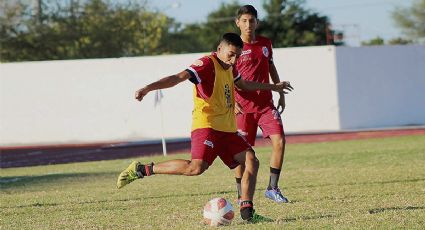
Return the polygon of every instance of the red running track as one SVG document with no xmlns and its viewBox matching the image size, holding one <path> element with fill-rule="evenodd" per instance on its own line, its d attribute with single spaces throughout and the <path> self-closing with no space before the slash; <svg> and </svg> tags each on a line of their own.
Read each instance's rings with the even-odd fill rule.
<svg viewBox="0 0 425 230">
<path fill-rule="evenodd" d="M 64 163 L 105 160 L 127 158 L 162 154 L 162 146 L 160 141 L 150 142 L 109 143 L 82 144 L 68 145 L 34 146 L 12 147 L 0 147 L 0 168 L 20 167 Z M 356 131 L 344 132 L 325 133 L 303 134 L 290 134 L 286 136 L 287 144 L 322 142 L 329 142 L 333 141 L 361 139 L 390 137 L 412 135 L 425 135 L 425 127 L 418 128 L 395 129 L 387 130 Z M 167 150 L 169 154 L 185 152 L 190 152 L 190 139 L 180 139 L 167 142 Z M 262 139 L 261 137 L 256 140 L 256 146 L 265 146 L 269 144 L 268 139 Z"/>
</svg>

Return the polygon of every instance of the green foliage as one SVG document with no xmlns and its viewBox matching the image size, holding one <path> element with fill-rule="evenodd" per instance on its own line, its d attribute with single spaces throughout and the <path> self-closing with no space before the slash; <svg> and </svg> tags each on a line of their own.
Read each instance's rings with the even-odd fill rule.
<svg viewBox="0 0 425 230">
<path fill-rule="evenodd" d="M 264 19 L 260 21 L 260 26 L 257 32 L 271 39 L 273 43 L 274 47 L 286 47 L 316 45 L 327 45 L 327 36 L 331 35 L 330 43 L 333 44 L 333 35 L 334 31 L 328 30 L 329 21 L 327 17 L 318 14 L 302 8 L 303 1 L 271 0 L 265 2 L 263 6 L 267 13 Z M 196 24 L 192 24 L 181 31 L 181 34 L 196 34 L 196 44 L 199 51 L 215 50 L 217 43 L 222 33 L 231 32 L 240 33 L 234 22 L 237 11 L 241 5 L 239 2 L 235 1 L 229 4 L 222 4 L 218 10 L 214 11 L 208 15 L 206 23 Z"/>
<path fill-rule="evenodd" d="M 397 26 L 401 28 L 403 33 L 407 36 L 407 38 L 420 43 L 425 43 L 425 0 L 416 0 L 411 7 L 403 8 L 397 8 L 392 12 L 392 16 Z"/>
<path fill-rule="evenodd" d="M 388 44 L 389 45 L 405 45 L 414 43 L 412 40 L 406 39 L 400 37 L 391 39 L 386 42 L 385 41 L 384 39 L 378 36 L 378 37 L 372 39 L 367 41 L 362 41 L 362 46 L 376 46 Z"/>
<path fill-rule="evenodd" d="M 389 138 L 305 144 L 288 144 L 285 159 L 285 164 L 280 183 L 283 191 L 292 201 L 288 204 L 278 205 L 264 198 L 264 190 L 268 182 L 270 153 L 270 148 L 256 148 L 260 164 L 255 200 L 256 213 L 273 220 L 246 225 L 241 223 L 237 206 L 235 205 L 235 219 L 230 228 L 237 229 L 422 229 L 425 224 L 425 198 L 424 194 L 425 182 L 425 136 L 406 136 Z M 233 172 L 228 170 L 218 158 L 203 175 L 194 177 L 157 175 L 136 181 L 120 190 L 115 187 L 117 176 L 132 160 L 118 160 L 17 168 L 1 169 L 0 188 L 0 229 L 209 229 L 201 223 L 203 205 L 211 198 L 221 196 L 226 198 L 235 204 L 236 196 Z M 156 162 L 179 158 L 189 159 L 189 154 L 163 156 L 155 156 L 140 158 L 142 162 Z"/>
<path fill-rule="evenodd" d="M 149 11 L 144 4 L 134 0 L 128 0 L 123 3 L 107 0 L 72 0 L 68 1 L 54 0 L 43 0 L 37 13 L 29 6 L 28 1 L 20 0 L 12 1 L 0 0 L 1 7 L 0 14 L 0 62 L 23 61 L 96 58 L 104 58 L 179 53 L 208 52 L 216 49 L 217 43 L 223 33 L 230 32 L 240 33 L 234 22 L 236 12 L 241 4 L 236 0 L 228 4 L 222 3 L 219 8 L 208 15 L 206 22 L 189 24 L 184 26 L 161 13 Z M 275 47 L 283 47 L 317 45 L 324 45 L 333 41 L 333 31 L 328 29 L 329 19 L 303 7 L 303 1 L 291 0 L 267 0 L 264 4 L 267 14 L 260 23 L 259 33 L 269 37 L 272 41 Z"/>
<path fill-rule="evenodd" d="M 268 37 L 272 40 L 274 47 L 310 46 L 308 45 L 327 45 L 327 33 L 332 33 L 332 31 L 327 31 L 328 27 L 330 23 L 327 17 L 303 8 L 304 1 L 278 0 L 267 0 L 263 5 L 267 13 L 266 17 L 258 30 L 259 33 Z"/>
<path fill-rule="evenodd" d="M 362 44 L 364 46 L 371 46 L 384 45 L 385 43 L 384 39 L 378 36 L 378 37 L 372 39 L 368 41 L 362 41 L 361 45 Z"/>
<path fill-rule="evenodd" d="M 222 3 L 218 10 L 211 12 L 207 17 L 207 21 L 204 23 L 197 23 L 188 25 L 178 34 L 182 35 L 186 35 L 190 40 L 190 44 L 194 44 L 192 47 L 198 52 L 202 52 L 216 50 L 217 46 L 222 34 L 229 32 L 239 33 L 239 31 L 235 24 L 235 15 L 240 6 L 239 2 L 233 2 L 229 4 Z"/>
<path fill-rule="evenodd" d="M 206 24 L 204 24 L 204 34 L 205 38 L 203 38 L 203 42 L 208 45 L 209 48 L 215 50 L 218 44 L 218 42 L 222 35 L 223 34 L 228 32 L 239 33 L 239 29 L 236 27 L 235 20 L 236 11 L 239 9 L 240 5 L 238 2 L 232 2 L 234 3 L 226 4 L 222 3 L 220 7 L 217 11 L 213 12 L 208 15 Z"/>
<path fill-rule="evenodd" d="M 398 38 L 394 38 L 389 40 L 388 43 L 388 44 L 393 45 L 404 45 L 411 44 L 414 42 L 411 40 L 399 37 Z"/>
<path fill-rule="evenodd" d="M 48 4 L 44 4 L 43 15 L 40 20 L 31 15 L 29 8 L 22 4 L 6 9 L 7 13 L 1 16 L 1 61 L 23 61 L 91 58 L 103 58 L 129 56 L 136 56 L 148 54 L 158 54 L 158 49 L 163 34 L 167 33 L 172 22 L 164 14 L 149 12 L 143 6 L 131 2 L 127 5 L 111 4 L 104 0 L 89 0 L 82 3 L 78 1 L 62 1 L 56 0 Z"/>
</svg>

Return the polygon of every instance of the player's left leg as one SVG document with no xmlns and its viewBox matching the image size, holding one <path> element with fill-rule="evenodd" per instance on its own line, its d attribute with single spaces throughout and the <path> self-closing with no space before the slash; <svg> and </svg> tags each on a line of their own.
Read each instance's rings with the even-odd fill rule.
<svg viewBox="0 0 425 230">
<path fill-rule="evenodd" d="M 272 143 L 272 152 L 270 162 L 270 171 L 269 184 L 265 193 L 266 197 L 275 201 L 279 203 L 288 203 L 288 200 L 281 192 L 278 185 L 282 167 L 284 159 L 285 147 L 286 142 L 285 140 L 285 136 L 280 134 L 269 135 L 269 137 Z"/>
<path fill-rule="evenodd" d="M 263 132 L 263 137 L 267 137 L 270 138 L 272 145 L 272 152 L 270 160 L 270 170 L 269 183 L 267 188 L 265 192 L 265 196 L 270 199 L 276 202 L 281 203 L 287 203 L 288 199 L 282 195 L 278 185 L 284 159 L 286 141 L 282 123 L 280 115 L 274 107 L 270 107 L 268 110 L 261 114 L 259 121 L 259 125 Z"/>
</svg>

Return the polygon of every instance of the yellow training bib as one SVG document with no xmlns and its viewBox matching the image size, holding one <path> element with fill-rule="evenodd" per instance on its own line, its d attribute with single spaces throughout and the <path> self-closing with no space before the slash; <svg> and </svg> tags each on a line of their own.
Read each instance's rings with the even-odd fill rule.
<svg viewBox="0 0 425 230">
<path fill-rule="evenodd" d="M 212 94 L 209 98 L 205 99 L 197 97 L 196 85 L 194 88 L 193 92 L 194 104 L 194 108 L 192 116 L 192 130 L 203 128 L 211 128 L 218 131 L 229 132 L 237 132 L 234 110 L 235 106 L 234 91 L 234 80 L 231 66 L 228 70 L 223 69 L 213 55 L 208 57 L 214 62 L 215 76 L 214 86 Z"/>
</svg>

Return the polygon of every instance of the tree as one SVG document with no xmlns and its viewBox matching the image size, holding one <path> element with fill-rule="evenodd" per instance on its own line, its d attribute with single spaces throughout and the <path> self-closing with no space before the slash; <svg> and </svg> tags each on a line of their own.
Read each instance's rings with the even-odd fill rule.
<svg viewBox="0 0 425 230">
<path fill-rule="evenodd" d="M 190 43 L 194 45 L 190 46 L 196 50 L 196 52 L 202 52 L 206 51 L 215 50 L 218 44 L 217 44 L 222 34 L 229 32 L 238 32 L 237 28 L 234 21 L 236 12 L 239 8 L 240 4 L 236 1 L 229 4 L 222 3 L 219 8 L 215 11 L 211 12 L 207 17 L 207 22 L 198 24 L 196 23 L 187 25 L 183 30 L 179 32 L 179 35 L 189 39 Z M 183 45 L 188 43 L 183 41 Z"/>
<path fill-rule="evenodd" d="M 269 37 L 272 41 L 275 47 L 285 47 L 315 45 L 324 45 L 328 44 L 328 39 L 330 35 L 329 43 L 334 44 L 334 35 L 340 38 L 344 36 L 341 32 L 337 33 L 328 29 L 329 22 L 328 18 L 307 10 L 302 7 L 302 1 L 270 0 L 265 2 L 263 6 L 266 10 L 267 14 L 263 20 L 260 20 L 260 26 L 258 29 L 258 33 Z M 175 52 L 182 52 L 181 47 L 191 47 L 193 51 L 197 52 L 213 50 L 217 47 L 217 42 L 222 34 L 228 32 L 233 32 L 240 33 L 234 22 L 236 13 L 241 5 L 239 2 L 235 1 L 229 4 L 221 4 L 220 8 L 210 13 L 207 18 L 207 22 L 199 24 L 192 24 L 188 25 L 182 30 L 173 35 L 174 38 L 180 38 L 181 45 L 171 49 Z M 338 41 L 340 46 L 344 41 Z"/>
<path fill-rule="evenodd" d="M 222 34 L 229 32 L 239 33 L 239 29 L 236 27 L 235 20 L 235 16 L 237 11 L 241 5 L 236 1 L 229 4 L 222 3 L 219 9 L 209 14 L 207 18 L 207 22 L 203 25 L 204 29 L 204 35 L 203 40 L 204 44 L 208 44 L 209 50 L 216 49 L 219 40 Z"/>
<path fill-rule="evenodd" d="M 378 37 L 372 39 L 368 41 L 362 41 L 361 45 L 362 44 L 364 46 L 371 46 L 384 45 L 385 43 L 384 39 L 382 39 L 382 38 L 378 36 Z"/>
<path fill-rule="evenodd" d="M 407 38 L 420 43 L 425 43 L 425 0 L 416 0 L 411 7 L 403 8 L 397 8 L 392 12 L 392 16 L 397 26 L 401 28 L 403 33 L 407 36 Z"/>
<path fill-rule="evenodd" d="M 21 3 L 20 1 L 13 3 L 3 0 L 1 0 L 0 3 L 0 43 L 0 60 L 2 61 L 12 59 L 20 59 L 23 54 L 12 52 L 20 47 L 25 48 L 27 45 L 23 36 L 23 30 L 25 30 L 25 21 L 21 18 L 28 18 L 29 13 L 28 7 Z"/>
<path fill-rule="evenodd" d="M 8 5 L 0 16 L 1 27 L 0 32 L 1 61 L 22 61 L 90 58 L 102 58 L 159 54 L 160 42 L 163 36 L 167 34 L 172 22 L 163 14 L 148 11 L 144 6 L 131 1 L 127 4 L 108 4 L 106 0 L 68 1 L 56 0 L 41 4 L 43 15 L 33 16 L 29 7 L 19 2 L 14 5 Z"/>
<path fill-rule="evenodd" d="M 327 17 L 303 8 L 304 1 L 288 0 L 266 0 L 263 6 L 267 13 L 267 15 L 264 20 L 260 25 L 258 32 L 268 37 L 272 40 L 275 47 L 288 47 L 297 46 L 320 45 L 325 45 L 328 43 L 327 39 L 331 34 L 331 43 L 333 40 L 333 31 L 328 31 L 328 27 L 330 23 Z"/>
<path fill-rule="evenodd" d="M 394 38 L 388 41 L 388 44 L 393 45 L 403 45 L 412 44 L 413 42 L 412 40 L 406 39 L 399 37 L 398 38 Z"/>
<path fill-rule="evenodd" d="M 388 40 L 387 44 L 382 37 L 377 37 L 367 41 L 362 41 L 361 45 L 362 44 L 364 46 L 376 46 L 388 44 L 389 45 L 404 45 L 413 43 L 413 41 L 411 40 L 406 39 L 402 38 L 395 38 Z"/>
<path fill-rule="evenodd" d="M 162 37 L 158 51 L 165 54 L 170 53 L 191 53 L 204 51 L 208 51 L 208 46 L 202 43 L 202 41 L 199 37 L 202 32 L 201 26 L 198 24 L 192 24 L 191 25 L 187 25 L 184 29 L 180 30 L 176 30 L 173 32 L 166 34 Z"/>
<path fill-rule="evenodd" d="M 136 0 L 119 1 L 103 0 L 38 0 L 39 4 L 35 15 L 28 4 L 28 0 L 0 0 L 0 61 L 22 61 L 120 57 L 129 56 L 153 55 L 167 53 L 205 52 L 216 49 L 217 43 L 222 34 L 228 32 L 239 32 L 234 22 L 236 12 L 241 4 L 235 1 L 229 4 L 222 3 L 219 8 L 208 15 L 206 22 L 189 24 L 184 26 L 161 13 L 149 11 L 144 4 L 138 4 Z M 296 0 L 266 0 L 263 5 L 267 13 L 257 32 L 263 34 L 271 39 L 275 47 L 283 47 L 332 44 L 343 44 L 342 40 L 334 40 L 334 38 L 343 38 L 343 34 L 330 30 L 330 23 L 327 17 L 303 8 L 304 1 Z"/>
</svg>

